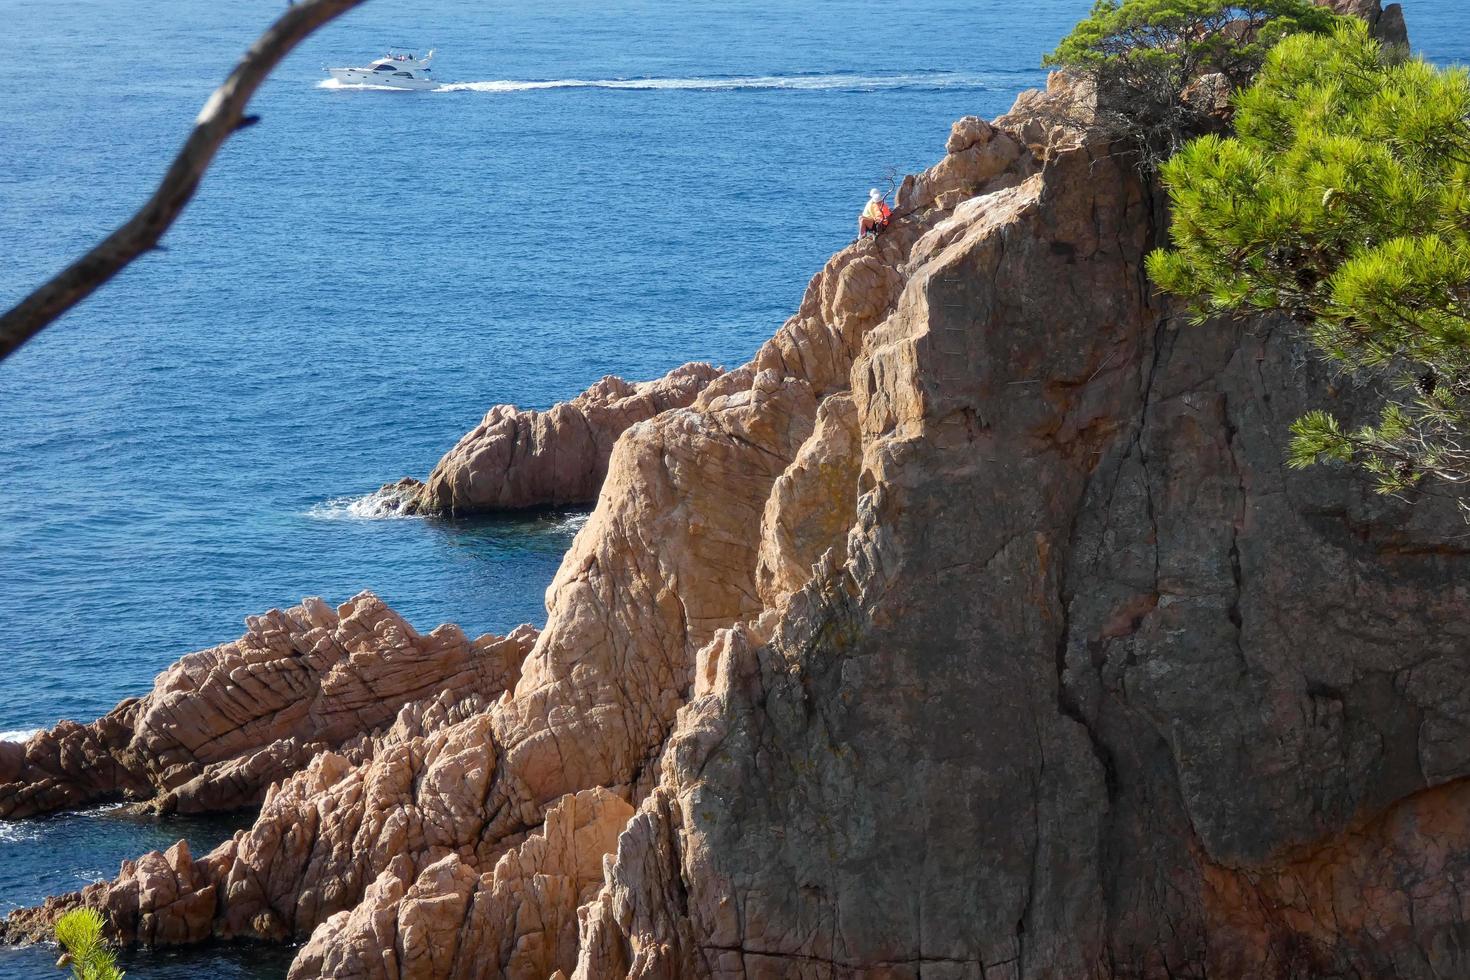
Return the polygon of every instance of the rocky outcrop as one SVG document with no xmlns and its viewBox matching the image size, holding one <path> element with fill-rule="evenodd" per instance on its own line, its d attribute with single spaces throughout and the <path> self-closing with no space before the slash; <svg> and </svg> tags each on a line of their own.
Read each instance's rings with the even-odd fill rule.
<svg viewBox="0 0 1470 980">
<path fill-rule="evenodd" d="M 542 412 L 501 404 L 490 409 L 483 421 L 441 459 L 424 485 L 410 479 L 383 488 L 378 494 L 392 509 L 408 513 L 459 515 L 590 503 L 596 500 L 615 441 L 629 426 L 671 409 L 686 407 L 722 371 L 705 363 L 688 363 L 654 381 L 632 384 L 609 375 L 576 397 Z"/>
<path fill-rule="evenodd" d="M 646 794 L 658 770 L 654 764 L 692 684 L 695 654 L 720 629 L 763 612 L 756 579 L 766 501 L 815 428 L 820 400 L 843 391 L 865 335 L 888 315 L 903 286 L 899 269 L 916 241 L 946 214 L 933 208 L 903 218 L 878 240 L 853 243 L 813 280 L 796 315 L 745 366 L 714 379 L 687 408 L 670 410 L 628 428 L 613 450 L 598 506 L 548 591 L 548 620 L 511 693 L 482 713 L 442 727 L 388 735 L 359 750 L 359 758 L 325 752 L 269 793 L 255 826 L 193 866 L 218 899 L 211 931 L 217 937 L 305 938 L 321 927 L 321 967 L 353 975 L 356 959 L 331 955 L 332 934 L 359 943 L 388 934 L 384 911 L 439 882 L 449 889 L 494 871 L 501 860 L 547 824 L 548 813 L 596 787 L 632 802 Z M 122 937 L 145 910 L 122 879 L 54 905 L 81 902 L 106 908 Z M 927 184 L 938 194 L 977 189 L 986 172 L 952 166 Z M 834 402 L 822 424 L 852 428 L 851 412 L 839 413 Z M 802 553 L 813 545 L 802 534 L 773 539 Z M 1010 141 L 1006 135 L 983 129 L 977 139 Z M 365 900 L 370 910 L 349 918 Z M 440 864 L 453 853 L 459 865 Z"/>
<path fill-rule="evenodd" d="M 784 595 L 800 588 L 810 578 L 812 566 L 830 549 L 842 545 L 855 518 L 860 460 L 857 411 L 849 394 L 836 394 L 821 402 L 812 435 L 804 443 L 792 463 L 774 483 L 762 517 L 760 548 L 756 572 L 757 587 L 764 607 L 773 609 Z"/>
<path fill-rule="evenodd" d="M 918 976 L 921 968 L 980 977 L 1018 964 L 1023 934 L 1047 934 L 1048 901 L 1036 900 L 1036 921 L 1027 922 L 1033 882 L 1048 884 L 1071 856 L 1040 854 L 1042 826 L 1085 836 L 1105 787 L 1083 728 L 1058 709 L 1055 589 L 1068 532 L 1097 446 L 1114 434 L 1130 388 L 1108 367 L 1140 356 L 1148 314 L 1146 282 L 1135 273 L 1150 230 L 1143 190 L 1104 152 L 1075 149 L 1053 158 L 1044 174 L 967 204 L 915 244 L 908 284 L 893 317 L 872 333 L 854 372 L 864 491 L 845 548 L 762 629 L 732 629 L 703 654 L 698 688 L 665 752 L 660 782 L 624 840 L 584 935 L 583 976 L 783 975 L 799 963 L 816 975 L 885 967 L 892 976 Z M 1037 957 L 1034 975 L 1085 976 L 1090 950 L 1068 931 L 1049 959 Z M 1096 904 L 1084 864 L 1056 887 Z M 673 888 L 688 894 L 684 912 L 655 902 Z M 1080 286 L 1060 296 L 1035 284 L 1065 279 Z"/>
<path fill-rule="evenodd" d="M 1320 6 L 1330 7 L 1336 13 L 1355 16 L 1367 21 L 1374 36 L 1385 44 L 1406 48 L 1409 44 L 1407 28 L 1402 8 L 1398 2 L 1383 6 L 1380 0 L 1314 0 Z"/>
<path fill-rule="evenodd" d="M 1098 92 L 1092 81 L 1065 71 L 1054 71 L 1049 74 L 1045 89 L 1023 90 L 1009 112 L 996 119 L 994 125 L 1012 134 L 1038 158 L 1043 158 L 1051 147 L 1073 145 L 1086 136 L 1086 123 L 1095 117 L 1098 107 Z"/>
<path fill-rule="evenodd" d="M 1029 123 L 1030 96 L 997 125 L 961 120 L 942 164 L 906 182 L 900 219 L 885 235 L 844 248 L 811 283 L 798 311 L 749 363 L 713 380 L 690 403 L 629 426 L 614 446 L 595 510 L 548 590 L 548 621 L 506 694 L 413 701 L 379 734 L 317 757 L 269 791 L 256 824 L 197 862 L 180 852 L 146 856 L 116 879 L 11 918 L 11 933 L 33 931 L 75 903 L 102 908 L 121 939 L 171 943 L 211 936 L 305 941 L 293 977 L 887 977 L 1456 976 L 1470 972 L 1470 805 L 1469 550 L 1453 500 L 1379 498 L 1357 473 L 1285 466 L 1286 426 L 1309 406 L 1365 418 L 1374 398 L 1310 362 L 1292 328 L 1268 320 L 1194 325 L 1156 297 L 1141 266 L 1161 227 L 1161 201 L 1113 148 L 1068 128 Z"/>
<path fill-rule="evenodd" d="M 247 632 L 238 640 L 187 656 L 160 676 L 148 697 L 124 701 L 112 713 L 86 726 L 66 721 L 22 744 L 0 743 L 0 818 L 13 819 L 113 800 L 149 801 L 159 811 L 199 812 L 233 810 L 258 804 L 268 786 L 302 767 L 323 750 L 339 749 L 391 722 L 402 707 L 452 690 L 458 699 L 493 699 L 514 684 L 537 631 L 525 626 L 505 638 L 487 636 L 471 641 L 453 624 L 422 635 L 370 593 L 363 593 L 336 610 L 314 597 L 287 611 L 275 610 L 247 620 Z"/>
<path fill-rule="evenodd" d="M 1470 665 L 1464 528 L 1450 501 L 1377 499 L 1354 473 L 1288 470 L 1283 445 L 1288 422 L 1312 405 L 1363 418 L 1369 399 L 1309 363 L 1289 329 L 1269 322 L 1192 327 L 1153 298 L 1139 267 L 1154 226 L 1151 196 L 1104 146 L 1056 151 L 1041 177 L 965 205 L 916 245 L 903 298 L 852 369 L 862 442 L 861 497 L 844 552 L 819 564 L 807 585 L 755 624 L 724 630 L 699 656 L 695 689 L 666 746 L 658 782 L 623 836 L 602 893 L 585 913 L 577 977 L 754 976 L 1449 976 L 1467 972 L 1468 910 L 1458 897 L 1470 879 L 1465 796 L 1470 690 L 1456 680 Z"/>
<path fill-rule="evenodd" d="M 603 882 L 603 857 L 611 852 L 634 810 L 623 799 L 599 788 L 567 796 L 547 812 L 543 828 L 500 858 L 491 872 L 481 874 L 454 853 L 426 867 L 411 884 L 396 876 L 408 863 L 402 861 L 379 876 L 355 910 L 329 918 L 292 965 L 291 977 L 303 980 L 321 976 L 379 978 L 406 976 L 467 978 L 491 975 L 545 977 L 574 970 L 578 947 L 577 910 L 591 899 Z"/>
<path fill-rule="evenodd" d="M 982 189 L 988 192 L 1018 183 L 1030 168 L 1022 143 L 1011 134 L 978 117 L 967 116 L 955 123 L 946 144 L 946 154 L 939 164 L 924 173 L 905 178 L 896 195 L 896 209 L 904 213 L 933 209 L 948 210 L 965 200 L 975 197 Z"/>
<path fill-rule="evenodd" d="M 209 937 L 218 890 L 192 858 L 187 843 L 181 840 L 166 852 L 152 852 L 134 861 L 125 861 L 115 882 L 90 886 L 85 892 L 51 899 L 41 908 L 15 911 L 5 924 L 5 937 L 10 940 L 44 941 L 51 938 L 54 921 L 63 913 L 83 903 L 103 909 L 114 936 L 124 942 L 158 946 L 180 945 L 199 942 Z"/>
</svg>

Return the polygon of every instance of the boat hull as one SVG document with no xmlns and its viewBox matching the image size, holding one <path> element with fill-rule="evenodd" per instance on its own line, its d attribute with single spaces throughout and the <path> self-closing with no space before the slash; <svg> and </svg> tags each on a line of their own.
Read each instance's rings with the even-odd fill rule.
<svg viewBox="0 0 1470 980">
<path fill-rule="evenodd" d="M 435 79 L 407 77 L 389 72 L 380 72 L 356 68 L 329 68 L 328 72 L 332 78 L 345 85 L 369 86 L 409 90 L 431 90 L 438 87 L 439 83 Z"/>
</svg>

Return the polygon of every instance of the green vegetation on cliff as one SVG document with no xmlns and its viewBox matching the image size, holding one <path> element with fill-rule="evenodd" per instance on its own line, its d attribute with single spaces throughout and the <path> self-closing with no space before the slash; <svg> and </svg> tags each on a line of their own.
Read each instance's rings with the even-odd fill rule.
<svg viewBox="0 0 1470 980">
<path fill-rule="evenodd" d="M 1091 12 L 1042 62 L 1091 80 L 1099 96 L 1096 121 L 1137 142 L 1146 162 L 1150 163 L 1176 150 L 1185 139 L 1211 129 L 1214 100 L 1196 86 L 1203 75 L 1217 75 L 1231 91 L 1251 82 L 1275 42 L 1294 32 L 1328 32 L 1339 17 L 1307 0 L 1096 0 Z"/>
<path fill-rule="evenodd" d="M 1271 51 L 1255 83 L 1235 98 L 1234 137 L 1204 136 L 1188 144 L 1162 168 L 1172 205 L 1171 248 L 1150 255 L 1148 272 L 1163 289 L 1189 299 L 1198 318 L 1277 311 L 1301 323 L 1320 352 L 1346 369 L 1389 377 L 1396 388 L 1377 425 L 1348 430 L 1326 412 L 1312 412 L 1294 424 L 1293 464 L 1301 467 L 1326 459 L 1357 463 L 1374 474 L 1383 493 L 1403 491 L 1430 475 L 1451 482 L 1470 482 L 1470 78 L 1464 69 L 1444 70 L 1421 61 L 1387 56 L 1360 21 L 1344 21 L 1328 36 L 1289 36 Z"/>
</svg>

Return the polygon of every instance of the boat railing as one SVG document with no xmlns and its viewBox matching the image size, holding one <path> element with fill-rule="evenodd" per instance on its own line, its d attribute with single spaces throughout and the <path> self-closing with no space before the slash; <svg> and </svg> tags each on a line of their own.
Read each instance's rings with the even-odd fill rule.
<svg viewBox="0 0 1470 980">
<path fill-rule="evenodd" d="M 405 47 L 401 48 L 394 47 L 388 49 L 385 56 L 391 61 L 420 64 L 428 64 L 434 56 L 435 49 L 431 48 L 424 56 L 420 57 L 411 49 Z"/>
</svg>

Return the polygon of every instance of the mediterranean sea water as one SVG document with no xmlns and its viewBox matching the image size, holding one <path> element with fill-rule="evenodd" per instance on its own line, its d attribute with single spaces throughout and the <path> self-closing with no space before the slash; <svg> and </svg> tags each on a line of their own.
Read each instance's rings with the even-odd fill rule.
<svg viewBox="0 0 1470 980">
<path fill-rule="evenodd" d="M 239 636 L 243 616 L 319 594 L 336 603 L 371 588 L 422 629 L 453 620 L 475 634 L 543 620 L 542 594 L 581 519 L 575 512 L 464 522 L 363 519 L 350 505 L 386 480 L 423 474 L 495 402 L 544 408 L 609 373 L 645 380 L 693 358 L 737 365 L 793 311 L 811 274 L 851 237 L 868 188 L 937 161 L 953 118 L 1004 112 L 1018 91 L 1044 82 L 1038 60 L 1088 8 L 1088 0 L 684 0 L 563 0 L 554 4 L 372 0 L 298 49 L 256 97 L 261 122 L 233 138 L 162 250 L 140 261 L 0 369 L 0 738 L 103 713 L 184 653 Z M 117 225 L 147 196 L 211 89 L 284 2 L 208 4 L 178 0 L 0 0 L 9 77 L 0 96 L 0 307 L 7 307 Z M 183 837 L 201 854 L 248 818 L 158 822 L 108 810 L 0 826 L 0 912 L 114 874 L 119 861 Z M 443 92 L 405 93 L 324 88 L 321 66 L 363 64 L 391 44 L 436 48 Z M 290 951 L 219 947 L 128 959 L 135 977 L 282 977 Z M 1465 0 L 1411 0 L 1406 10 L 1415 44 L 1437 60 L 1470 60 Z M 47 974 L 51 952 L 0 950 L 0 979 Z"/>
</svg>

